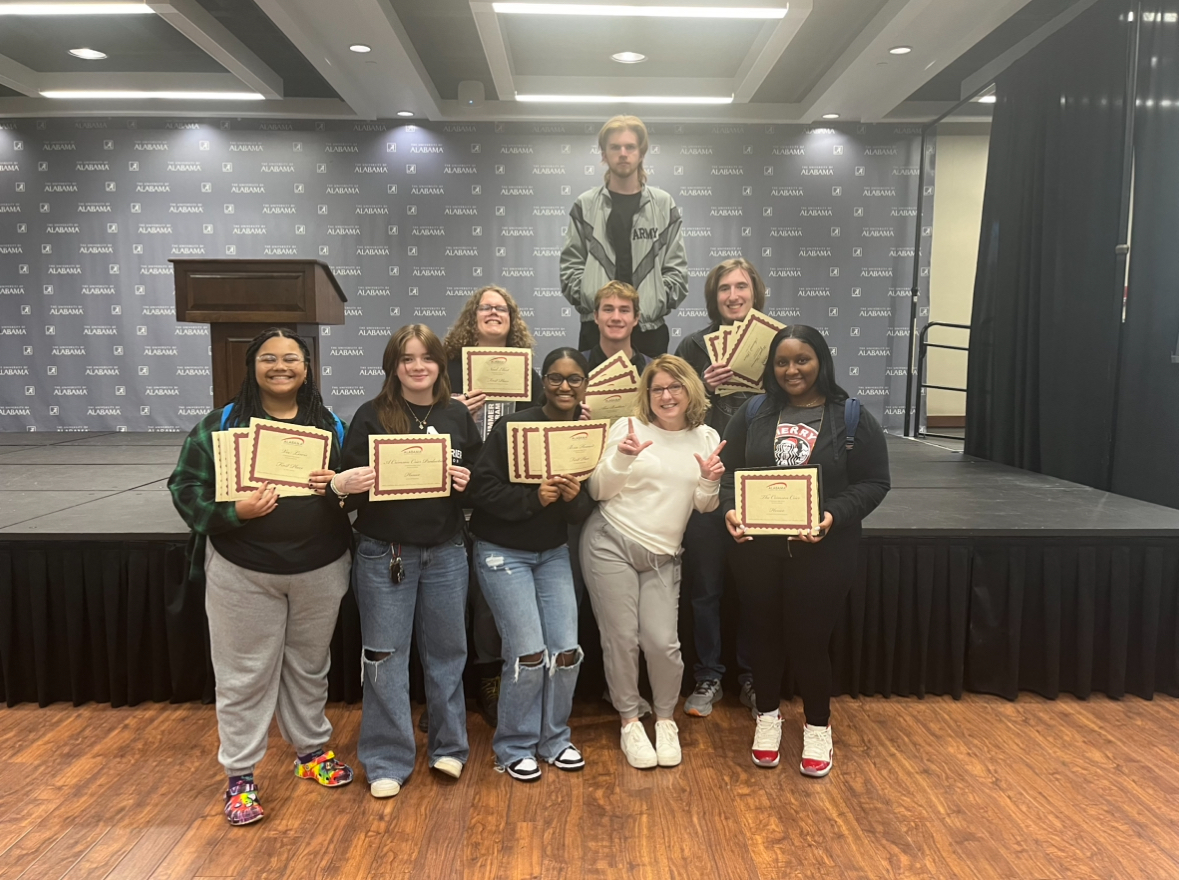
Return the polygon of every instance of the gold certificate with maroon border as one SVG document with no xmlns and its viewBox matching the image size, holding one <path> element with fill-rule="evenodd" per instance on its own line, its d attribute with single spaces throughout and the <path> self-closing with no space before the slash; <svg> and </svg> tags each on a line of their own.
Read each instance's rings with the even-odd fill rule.
<svg viewBox="0 0 1179 881">
<path fill-rule="evenodd" d="M 451 486 L 449 470 L 451 462 L 451 439 L 449 435 L 419 434 L 415 435 L 369 435 L 369 461 L 376 474 L 376 482 L 369 492 L 370 501 L 381 501 L 445 497 L 451 494 Z"/>
<path fill-rule="evenodd" d="M 284 490 L 283 495 L 314 494 L 309 485 L 311 471 L 328 469 L 333 434 L 329 431 L 307 426 L 297 426 L 282 422 L 252 418 L 249 431 L 250 451 L 248 478 L 251 485 L 260 485 L 263 481 Z"/>
<path fill-rule="evenodd" d="M 543 482 L 544 476 L 540 469 L 543 456 L 540 431 L 546 423 L 513 422 L 508 425 L 510 477 L 512 483 L 537 484 Z"/>
<path fill-rule="evenodd" d="M 482 347 L 464 347 L 461 354 L 463 370 L 464 391 L 481 390 L 489 400 L 504 401 L 527 401 L 532 399 L 532 354 L 531 349 Z"/>
<path fill-rule="evenodd" d="M 734 472 L 735 490 L 735 511 L 747 534 L 796 536 L 803 534 L 817 534 L 823 516 L 822 509 L 821 469 L 817 466 L 801 466 L 792 468 L 770 469 L 741 469 Z"/>
<path fill-rule="evenodd" d="M 583 480 L 590 476 L 601 457 L 611 423 L 608 419 L 544 424 L 540 428 L 543 446 L 544 474 L 547 479 L 559 474 Z"/>
<path fill-rule="evenodd" d="M 727 366 L 731 369 L 736 377 L 749 383 L 760 384 L 765 368 L 773 338 L 784 325 L 753 309 L 743 322 L 736 336 L 731 342 L 727 355 Z"/>
</svg>

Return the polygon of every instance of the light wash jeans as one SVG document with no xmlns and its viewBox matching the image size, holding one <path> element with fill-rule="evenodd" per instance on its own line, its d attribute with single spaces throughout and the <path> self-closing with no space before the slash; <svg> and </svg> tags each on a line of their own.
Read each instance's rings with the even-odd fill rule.
<svg viewBox="0 0 1179 881">
<path fill-rule="evenodd" d="M 476 539 L 473 556 L 477 576 L 493 612 L 503 643 L 503 664 L 498 711 L 498 724 L 492 745 L 499 763 L 505 766 L 527 756 L 552 761 L 571 745 L 568 721 L 582 656 L 577 640 L 578 627 L 577 608 L 567 546 L 540 552 L 516 550 Z M 557 666 L 558 654 L 573 650 L 577 657 L 571 666 Z M 537 666 L 522 665 L 519 658 L 540 653 L 543 661 Z"/>
<path fill-rule="evenodd" d="M 462 676 L 466 661 L 465 607 L 468 583 L 468 562 L 461 531 L 448 541 L 432 547 L 400 545 L 405 578 L 398 585 L 390 577 L 391 545 L 359 534 L 352 574 L 359 609 L 364 653 L 362 657 L 363 708 L 358 753 L 370 781 L 389 777 L 403 784 L 414 769 L 415 743 L 409 696 L 409 656 L 412 633 L 416 632 L 418 651 L 423 665 L 429 722 L 427 753 L 430 766 L 447 755 L 465 763 L 469 755 Z M 388 652 L 387 658 L 371 659 Z"/>
</svg>

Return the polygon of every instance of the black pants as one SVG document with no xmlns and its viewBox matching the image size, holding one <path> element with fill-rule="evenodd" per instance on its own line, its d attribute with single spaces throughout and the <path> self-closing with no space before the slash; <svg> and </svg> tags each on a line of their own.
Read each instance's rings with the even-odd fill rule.
<svg viewBox="0 0 1179 881">
<path fill-rule="evenodd" d="M 632 333 L 631 340 L 632 348 L 652 358 L 667 353 L 670 339 L 668 327 L 664 324 L 650 331 L 642 331 L 637 329 Z M 580 351 L 588 351 L 598 344 L 600 335 L 598 326 L 592 320 L 582 322 L 580 331 L 578 347 Z"/>
<path fill-rule="evenodd" d="M 803 702 L 807 724 L 825 726 L 829 723 L 831 686 L 830 638 L 844 606 L 856 571 L 860 524 L 833 531 L 817 544 L 790 542 L 791 556 L 775 556 L 763 550 L 764 536 L 733 547 L 730 557 L 743 609 L 750 608 L 750 659 L 758 712 L 772 712 L 779 707 L 785 663 L 790 660 L 795 684 Z"/>
</svg>

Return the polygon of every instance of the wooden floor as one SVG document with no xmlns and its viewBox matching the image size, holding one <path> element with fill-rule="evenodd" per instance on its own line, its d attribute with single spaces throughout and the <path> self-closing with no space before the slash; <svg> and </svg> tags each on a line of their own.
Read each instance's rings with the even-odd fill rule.
<svg viewBox="0 0 1179 881">
<path fill-rule="evenodd" d="M 618 724 L 602 703 L 577 706 L 573 732 L 589 763 L 581 774 L 546 770 L 539 784 L 520 784 L 492 771 L 489 727 L 471 714 L 471 762 L 459 782 L 425 770 L 420 734 L 418 769 L 397 799 L 374 801 L 362 781 L 337 791 L 292 777 L 290 752 L 275 733 L 258 773 L 267 819 L 254 826 L 232 830 L 224 821 L 213 708 L 199 705 L 149 705 L 115 710 L 104 706 L 0 709 L 5 759 L 0 769 L 0 876 L 5 878 L 632 877 L 1152 877 L 1179 877 L 1179 700 L 1045 700 L 1025 695 L 1016 703 L 974 695 L 964 698 L 835 700 L 836 766 L 829 779 L 815 781 L 799 776 L 800 709 L 787 705 L 782 767 L 758 770 L 748 759 L 753 726 L 747 712 L 728 697 L 708 720 L 681 720 L 684 763 L 679 768 L 638 771 L 627 767 L 618 750 Z M 332 705 L 338 752 L 354 760 L 360 707 Z"/>
</svg>

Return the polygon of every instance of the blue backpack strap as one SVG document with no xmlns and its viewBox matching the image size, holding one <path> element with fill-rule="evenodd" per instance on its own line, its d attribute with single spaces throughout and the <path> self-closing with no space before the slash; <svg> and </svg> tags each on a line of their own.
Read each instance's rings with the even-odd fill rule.
<svg viewBox="0 0 1179 881">
<path fill-rule="evenodd" d="M 861 407 L 859 401 L 854 398 L 848 398 L 845 402 L 844 414 L 845 422 L 845 446 L 847 450 L 852 450 L 854 446 L 854 436 L 856 432 L 860 418 Z"/>
<path fill-rule="evenodd" d="M 234 405 L 232 402 L 223 408 L 220 426 L 220 430 L 224 431 L 227 427 Z"/>
<path fill-rule="evenodd" d="M 341 449 L 343 445 L 345 433 L 345 428 L 341 419 L 335 413 L 331 413 L 335 424 L 335 429 Z"/>
<path fill-rule="evenodd" d="M 759 411 L 767 396 L 763 393 L 750 398 L 746 406 L 746 425 L 749 424 Z"/>
</svg>

